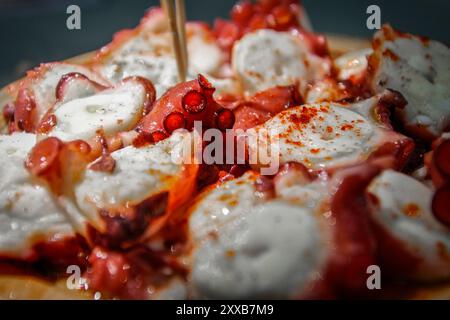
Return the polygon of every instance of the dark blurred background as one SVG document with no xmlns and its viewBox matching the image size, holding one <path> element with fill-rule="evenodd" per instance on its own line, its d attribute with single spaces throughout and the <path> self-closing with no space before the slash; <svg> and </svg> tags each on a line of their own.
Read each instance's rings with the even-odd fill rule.
<svg viewBox="0 0 450 320">
<path fill-rule="evenodd" d="M 59 60 L 96 49 L 110 41 L 112 34 L 118 30 L 135 26 L 147 8 L 158 5 L 159 1 L 151 0 L 0 0 L 0 87 L 22 76 L 24 71 L 42 62 Z M 398 29 L 427 36 L 445 43 L 450 44 L 450 0 L 326 0 L 303 0 L 316 31 L 364 37 L 370 37 L 373 31 L 366 29 L 366 8 L 371 4 L 380 5 L 382 22 L 389 22 Z M 228 12 L 236 0 L 186 0 L 188 20 L 202 20 L 212 23 L 215 17 L 228 17 Z M 66 9 L 71 3 L 81 7 L 81 30 L 67 30 L 66 25 Z"/>
</svg>

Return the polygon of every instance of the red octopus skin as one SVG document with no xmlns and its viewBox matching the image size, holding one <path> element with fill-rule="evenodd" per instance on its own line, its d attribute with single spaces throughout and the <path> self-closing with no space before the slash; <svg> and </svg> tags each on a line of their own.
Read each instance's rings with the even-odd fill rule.
<svg viewBox="0 0 450 320">
<path fill-rule="evenodd" d="M 333 250 L 324 270 L 322 280 L 317 283 L 306 298 L 325 299 L 352 297 L 375 297 L 380 293 L 367 289 L 367 280 L 370 275 L 367 271 L 370 265 L 379 266 L 387 280 L 392 276 L 403 277 L 415 268 L 420 261 L 417 257 L 408 252 L 402 243 L 391 236 L 374 223 L 370 216 L 374 199 L 366 192 L 366 188 L 371 182 L 384 168 L 375 161 L 370 161 L 366 163 L 342 169 L 332 177 L 330 190 L 335 190 L 330 199 L 330 212 L 335 222 L 332 229 Z"/>
<path fill-rule="evenodd" d="M 288 31 L 300 37 L 302 41 L 307 44 L 312 52 L 321 57 L 329 56 L 329 52 L 325 36 L 307 31 L 302 25 L 300 20 L 302 8 L 297 1 L 293 0 L 274 1 L 268 0 L 260 0 L 255 3 L 248 1 L 240 1 L 231 9 L 231 20 L 217 19 L 214 25 L 214 30 L 218 43 L 226 52 L 230 52 L 235 41 L 239 40 L 244 34 L 260 29 L 273 29 L 277 31 Z"/>
<path fill-rule="evenodd" d="M 434 215 L 439 221 L 448 226 L 450 225 L 450 169 L 449 165 L 450 161 L 450 139 L 438 138 L 432 144 L 432 150 L 425 154 L 424 159 L 424 163 L 427 168 L 432 181 L 436 189 L 432 202 L 432 210 Z"/>
<path fill-rule="evenodd" d="M 124 299 L 147 299 L 151 296 L 151 292 L 156 290 L 161 287 L 171 278 L 172 274 L 178 275 L 184 277 L 186 272 L 170 253 L 154 251 L 144 246 L 139 246 L 125 252 L 116 251 L 96 246 L 89 257 L 89 261 L 91 268 L 84 273 L 84 277 L 87 279 L 89 288 L 95 291 L 100 291 L 111 297 L 118 297 Z"/>
<path fill-rule="evenodd" d="M 36 104 L 34 99 L 31 93 L 28 89 L 21 89 L 18 93 L 17 97 L 14 104 L 15 105 L 14 112 L 14 131 L 19 131 L 32 132 L 34 129 L 33 112 L 36 108 Z"/>
<path fill-rule="evenodd" d="M 73 235 L 62 238 L 38 241 L 19 258 L 15 257 L 14 258 L 4 255 L 0 255 L 0 272 L 3 274 L 13 274 L 26 275 L 34 274 L 42 276 L 42 272 L 46 276 L 53 278 L 59 276 L 66 276 L 67 265 L 78 265 L 82 270 L 86 268 L 87 264 L 87 259 L 90 249 L 85 239 L 78 235 Z"/>
<path fill-rule="evenodd" d="M 107 88 L 108 87 L 93 81 L 83 74 L 78 72 L 72 72 L 62 76 L 58 83 L 56 87 L 56 97 L 57 101 L 64 101 L 67 94 L 68 89 L 70 89 L 70 86 L 74 84 L 74 82 L 82 83 L 94 93 L 98 92 Z"/>
<path fill-rule="evenodd" d="M 424 163 L 427 168 L 432 180 L 435 187 L 438 188 L 450 181 L 450 170 L 449 166 L 450 160 L 450 139 L 439 138 L 434 141 L 432 145 L 432 150 L 424 155 Z"/>
<path fill-rule="evenodd" d="M 333 291 L 339 295 L 347 295 L 366 291 L 367 267 L 376 263 L 376 243 L 370 225 L 368 207 L 365 195 L 365 188 L 370 182 L 379 172 L 380 168 L 371 164 L 363 164 L 345 169 L 336 174 L 335 179 L 336 191 L 332 196 L 330 207 L 332 215 L 336 222 L 334 228 L 334 242 L 336 249 L 328 265 L 325 278 L 332 284 Z"/>
<path fill-rule="evenodd" d="M 26 159 L 25 166 L 32 175 L 46 181 L 53 193 L 57 195 L 70 194 L 73 184 L 73 180 L 79 177 L 89 162 L 91 149 L 88 143 L 81 140 L 77 140 L 65 143 L 55 137 L 50 137 L 38 142 L 33 148 Z"/>
<path fill-rule="evenodd" d="M 278 113 L 291 107 L 301 105 L 303 101 L 299 94 L 297 86 L 292 85 L 290 86 L 279 86 L 257 93 L 245 101 L 234 103 L 238 105 L 232 110 L 235 112 L 236 122 L 233 128 L 236 129 L 248 129 L 265 122 Z"/>
<path fill-rule="evenodd" d="M 234 125 L 234 115 L 231 110 L 225 109 L 214 100 L 213 95 L 214 89 L 208 81 L 202 75 L 198 75 L 198 79 L 178 84 L 170 89 L 158 100 L 154 104 L 151 111 L 141 120 L 136 129 L 139 133 L 151 134 L 155 142 L 169 136 L 172 131 L 179 128 L 190 130 L 194 129 L 194 121 L 202 121 L 202 129 L 217 128 L 224 130 L 229 129 Z M 225 123 L 220 123 L 221 119 Z"/>
</svg>

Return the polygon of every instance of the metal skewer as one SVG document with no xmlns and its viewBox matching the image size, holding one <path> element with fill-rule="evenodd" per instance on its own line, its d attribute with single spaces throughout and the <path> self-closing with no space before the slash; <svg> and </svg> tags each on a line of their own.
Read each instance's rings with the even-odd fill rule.
<svg viewBox="0 0 450 320">
<path fill-rule="evenodd" d="M 177 62 L 178 73 L 180 82 L 186 81 L 187 70 L 188 66 L 187 51 L 186 37 L 185 26 L 186 18 L 184 0 L 161 0 L 161 6 L 165 11 L 167 15 L 171 32 L 173 45 L 174 54 Z"/>
</svg>

